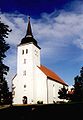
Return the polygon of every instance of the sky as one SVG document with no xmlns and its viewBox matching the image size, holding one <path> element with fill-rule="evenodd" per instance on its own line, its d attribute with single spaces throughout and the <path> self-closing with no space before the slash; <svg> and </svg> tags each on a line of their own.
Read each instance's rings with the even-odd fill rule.
<svg viewBox="0 0 83 120">
<path fill-rule="evenodd" d="M 75 77 L 80 74 L 80 70 L 83 65 L 83 0 L 29 0 L 0 0 L 0 20 L 4 23 L 8 25 L 11 30 L 12 28 L 12 32 L 10 33 L 9 34 L 7 39 L 5 39 L 8 44 L 10 45 L 10 49 L 6 52 L 6 56 L 8 56 L 4 59 L 4 63 L 9 66 L 10 69 L 7 76 L 7 79 L 10 90 L 11 88 L 11 81 L 17 71 L 17 46 L 21 41 L 21 39 L 25 36 L 28 22 L 28 16 L 32 17 L 31 18 L 31 25 L 34 38 L 37 40 L 38 44 L 41 48 L 41 64 L 45 65 L 47 67 L 52 70 L 58 75 L 70 86 L 74 84 L 74 77 Z"/>
</svg>

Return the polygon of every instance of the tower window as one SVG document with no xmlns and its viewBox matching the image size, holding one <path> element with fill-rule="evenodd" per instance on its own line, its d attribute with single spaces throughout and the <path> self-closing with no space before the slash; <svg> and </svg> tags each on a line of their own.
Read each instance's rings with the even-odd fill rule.
<svg viewBox="0 0 83 120">
<path fill-rule="evenodd" d="M 26 71 L 27 70 L 23 71 L 23 75 L 26 76 Z"/>
<path fill-rule="evenodd" d="M 22 54 L 24 54 L 24 50 L 22 50 Z"/>
<path fill-rule="evenodd" d="M 28 53 L 28 49 L 26 49 L 26 55 Z"/>
<path fill-rule="evenodd" d="M 26 88 L 26 85 L 24 85 L 24 88 Z"/>
<path fill-rule="evenodd" d="M 55 86 L 53 83 L 53 88 Z"/>
<path fill-rule="evenodd" d="M 26 59 L 24 59 L 24 64 L 26 64 Z"/>
</svg>

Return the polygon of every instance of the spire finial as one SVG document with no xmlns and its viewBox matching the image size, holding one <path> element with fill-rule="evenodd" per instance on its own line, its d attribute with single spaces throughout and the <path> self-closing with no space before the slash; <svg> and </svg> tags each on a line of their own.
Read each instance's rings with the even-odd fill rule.
<svg viewBox="0 0 83 120">
<path fill-rule="evenodd" d="M 29 21 L 30 20 L 30 16 L 28 16 Z"/>
<path fill-rule="evenodd" d="M 26 35 L 26 37 L 33 37 L 32 32 L 30 21 L 30 16 L 28 16 L 28 25 Z"/>
</svg>

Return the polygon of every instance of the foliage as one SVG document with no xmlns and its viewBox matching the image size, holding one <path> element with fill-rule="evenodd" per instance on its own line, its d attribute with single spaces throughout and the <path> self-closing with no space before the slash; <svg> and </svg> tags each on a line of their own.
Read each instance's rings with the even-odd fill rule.
<svg viewBox="0 0 83 120">
<path fill-rule="evenodd" d="M 5 75 L 7 75 L 8 70 L 9 72 L 9 67 L 4 64 L 4 59 L 6 56 L 6 51 L 10 48 L 9 44 L 6 43 L 5 38 L 8 38 L 9 32 L 11 32 L 11 30 L 10 30 L 8 25 L 6 25 L 0 21 L 0 104 L 3 103 L 5 103 L 7 99 L 6 100 L 9 91 L 8 87 L 7 82 L 5 79 Z"/>
<path fill-rule="evenodd" d="M 78 102 L 82 102 L 83 100 L 83 66 L 80 71 L 80 75 L 77 75 L 74 79 L 74 92 L 73 96 L 72 101 Z"/>
<path fill-rule="evenodd" d="M 43 101 L 37 101 L 37 104 L 43 104 Z"/>
<path fill-rule="evenodd" d="M 57 96 L 61 99 L 66 99 L 67 97 L 67 93 L 68 89 L 64 88 L 66 87 L 64 85 L 63 88 L 59 89 L 59 93 L 58 91 L 59 96 Z"/>
<path fill-rule="evenodd" d="M 74 83 L 73 87 L 75 88 L 71 88 L 71 91 L 67 91 L 69 90 L 64 87 L 59 90 L 58 95 L 59 93 L 59 97 L 60 99 L 64 99 L 74 102 L 83 102 L 83 66 L 80 71 L 80 75 L 77 75 L 74 79 Z M 70 93 L 69 94 L 69 92 L 70 92 Z"/>
</svg>

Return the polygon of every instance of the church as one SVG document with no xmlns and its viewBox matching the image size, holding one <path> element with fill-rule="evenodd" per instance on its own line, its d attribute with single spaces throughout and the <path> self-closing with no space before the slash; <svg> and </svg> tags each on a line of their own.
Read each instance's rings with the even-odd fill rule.
<svg viewBox="0 0 83 120">
<path fill-rule="evenodd" d="M 38 44 L 37 40 L 35 39 L 34 38 L 32 31 L 30 20 L 30 16 L 28 19 L 28 24 L 26 34 L 24 38 L 22 39 L 20 43 L 17 47 L 17 73 L 12 80 L 12 90 L 13 104 L 35 104 L 40 103 L 47 104 L 56 102 L 61 100 L 57 97 L 59 96 L 58 93 L 59 89 L 63 87 L 63 86 L 68 87 L 68 83 L 67 85 L 64 80 L 63 80 L 54 72 L 40 63 L 40 53 L 41 49 L 39 45 Z"/>
</svg>

